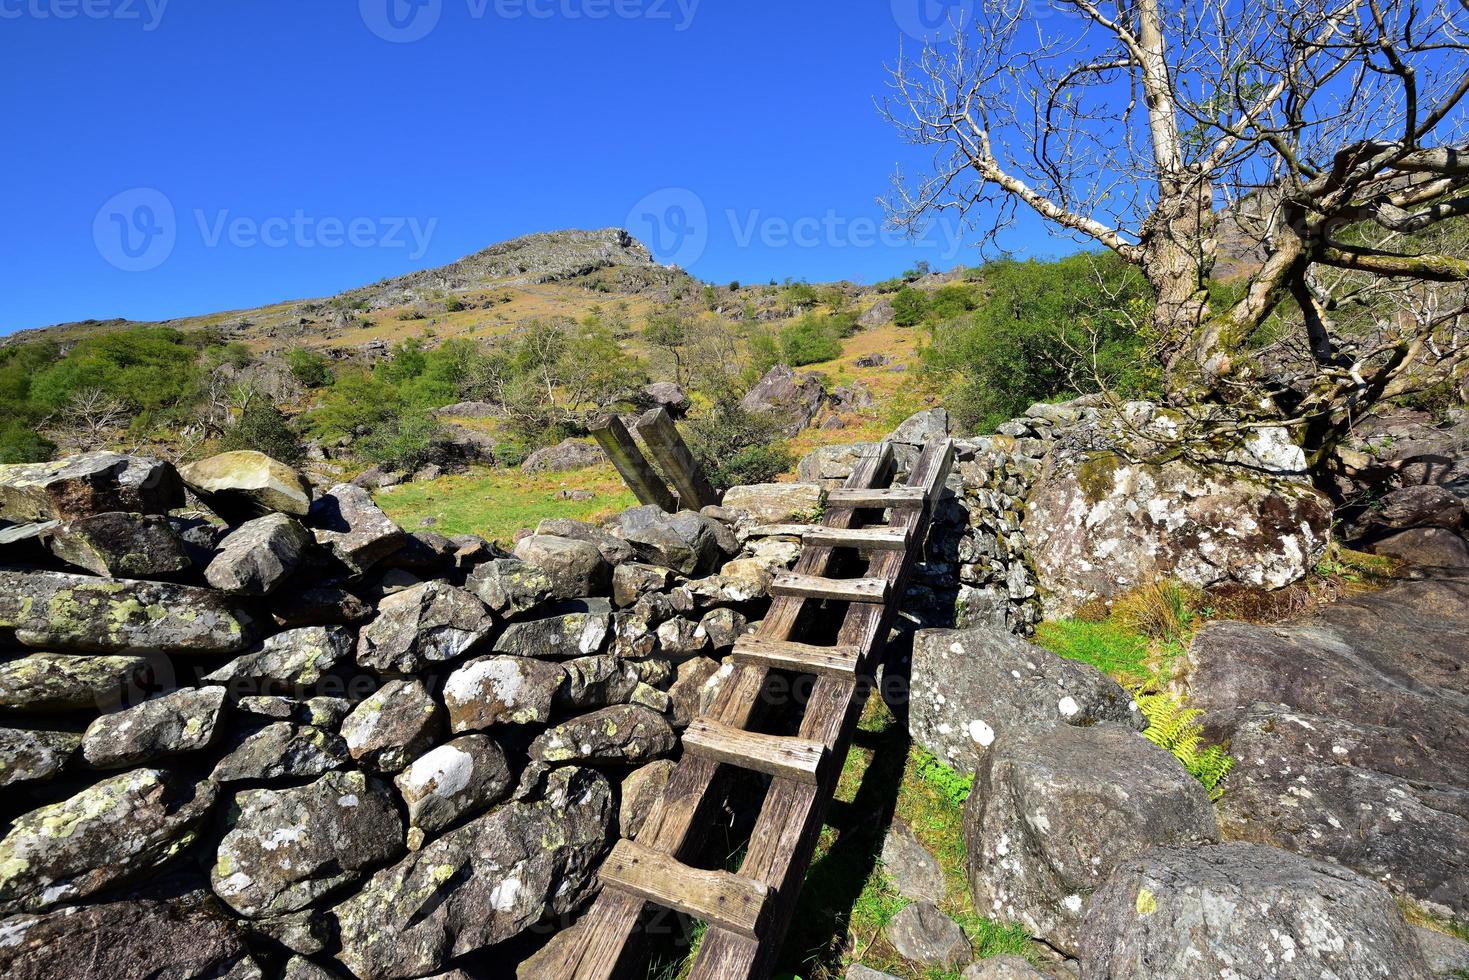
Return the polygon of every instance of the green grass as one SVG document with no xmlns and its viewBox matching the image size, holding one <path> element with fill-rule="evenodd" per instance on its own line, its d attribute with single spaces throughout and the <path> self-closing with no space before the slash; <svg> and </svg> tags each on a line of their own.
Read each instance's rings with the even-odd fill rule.
<svg viewBox="0 0 1469 980">
<path fill-rule="evenodd" d="M 471 533 L 508 546 L 517 530 L 534 527 L 545 518 L 570 518 L 596 521 L 638 504 L 609 464 L 563 473 L 528 474 L 517 470 L 476 469 L 464 475 L 444 477 L 430 482 L 405 484 L 378 492 L 374 498 L 389 517 L 408 531 L 430 530 L 447 535 Z M 591 490 L 596 496 L 586 501 L 557 499 L 558 490 Z M 425 518 L 434 518 L 432 525 L 422 525 Z"/>
<path fill-rule="evenodd" d="M 1042 623 L 1038 626 L 1035 638 L 1037 644 L 1064 658 L 1089 663 L 1127 687 L 1134 687 L 1147 681 L 1155 672 L 1149 667 L 1150 645 L 1147 637 L 1119 623 L 1111 621 L 1095 622 L 1067 619 Z"/>
</svg>

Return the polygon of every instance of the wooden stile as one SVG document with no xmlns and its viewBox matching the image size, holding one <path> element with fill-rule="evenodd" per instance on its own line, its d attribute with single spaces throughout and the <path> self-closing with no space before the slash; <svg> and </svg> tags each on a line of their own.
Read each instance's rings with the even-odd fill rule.
<svg viewBox="0 0 1469 980">
<path fill-rule="evenodd" d="M 682 509 L 699 510 L 706 506 L 717 505 L 721 499 L 703 473 L 702 469 L 683 440 L 666 408 L 658 408 L 645 413 L 635 425 L 636 432 L 643 440 L 658 467 L 679 494 Z"/>
<path fill-rule="evenodd" d="M 643 455 L 619 416 L 612 415 L 590 427 L 591 433 L 641 504 L 657 506 L 666 512 L 671 513 L 677 511 L 677 502 L 662 480 Z"/>
</svg>

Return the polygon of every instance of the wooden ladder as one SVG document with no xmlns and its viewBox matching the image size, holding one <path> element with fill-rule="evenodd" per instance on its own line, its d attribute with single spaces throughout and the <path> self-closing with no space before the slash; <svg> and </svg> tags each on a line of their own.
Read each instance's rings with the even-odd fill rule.
<svg viewBox="0 0 1469 980">
<path fill-rule="evenodd" d="M 696 980 L 765 980 L 773 970 L 869 687 L 864 681 L 876 668 L 911 565 L 920 557 L 933 506 L 942 493 L 953 458 L 952 441 L 930 443 L 920 454 L 906 486 L 892 487 L 893 454 L 888 442 L 860 462 L 842 489 L 829 495 L 824 526 L 811 529 L 795 570 L 774 580 L 772 606 L 757 636 L 741 639 L 734 649 L 734 669 L 709 708 L 683 735 L 684 753 L 635 840 L 620 840 L 599 871 L 603 890 L 576 928 L 577 936 L 535 975 L 546 980 L 609 980 L 626 975 L 636 964 L 641 925 L 648 905 L 681 912 L 709 924 L 690 976 Z M 691 867 L 724 795 L 723 767 L 738 767 L 772 776 L 739 873 Z M 815 676 L 797 736 L 783 737 L 754 733 L 768 674 L 774 668 Z M 829 609 L 843 617 L 834 645 L 812 645 L 791 640 L 800 627 Z M 862 578 L 825 578 L 840 550 L 853 548 L 868 566 Z M 884 511 L 890 514 L 887 527 L 862 527 L 863 519 Z"/>
</svg>

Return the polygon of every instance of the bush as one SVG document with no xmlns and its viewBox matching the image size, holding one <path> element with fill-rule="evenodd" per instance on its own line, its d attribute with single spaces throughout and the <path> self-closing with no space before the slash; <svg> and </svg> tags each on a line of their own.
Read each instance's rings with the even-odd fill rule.
<svg viewBox="0 0 1469 980">
<path fill-rule="evenodd" d="M 841 355 L 842 347 L 831 319 L 807 315 L 796 323 L 783 329 L 778 337 L 782 359 L 790 366 L 797 367 L 831 360 Z"/>
<path fill-rule="evenodd" d="M 306 455 L 299 437 L 284 414 L 273 404 L 262 398 L 250 402 L 238 418 L 225 432 L 219 442 L 218 451 L 255 450 L 289 465 L 297 465 Z"/>
<path fill-rule="evenodd" d="M 0 425 L 0 464 L 7 464 L 41 462 L 54 458 L 57 453 L 57 446 L 22 420 L 8 420 Z"/>
<path fill-rule="evenodd" d="M 900 326 L 915 326 L 922 322 L 928 314 L 928 299 L 922 292 L 909 288 L 903 288 L 897 293 L 892 302 L 895 323 Z"/>
<path fill-rule="evenodd" d="M 287 365 L 294 378 L 305 387 L 311 389 L 322 388 L 331 384 L 334 379 L 329 360 L 323 354 L 300 347 L 295 347 L 286 354 Z"/>
<path fill-rule="evenodd" d="M 692 452 L 712 484 L 721 492 L 732 486 L 766 482 L 790 468 L 794 460 L 785 442 L 779 438 L 780 420 L 746 410 L 733 395 L 727 394 L 720 398 L 705 412 L 695 417 L 688 423 L 686 435 Z"/>
<path fill-rule="evenodd" d="M 374 430 L 356 443 L 357 454 L 366 461 L 390 469 L 411 471 L 430 461 L 433 453 L 433 445 L 439 433 L 439 424 L 429 411 L 421 408 L 409 408 L 388 420 L 386 424 Z"/>
</svg>

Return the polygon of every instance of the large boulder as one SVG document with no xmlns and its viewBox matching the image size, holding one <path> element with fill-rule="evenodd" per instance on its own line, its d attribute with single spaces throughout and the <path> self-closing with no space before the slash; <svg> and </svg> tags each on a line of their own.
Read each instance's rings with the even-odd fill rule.
<svg viewBox="0 0 1469 980">
<path fill-rule="evenodd" d="M 1311 856 L 1344 864 L 1449 917 L 1469 916 L 1469 884 L 1457 855 L 1469 851 L 1469 697 L 1469 681 L 1463 669 L 1469 625 L 1469 575 L 1445 572 L 1371 593 L 1344 598 L 1298 620 L 1268 628 L 1238 623 L 1210 623 L 1195 636 L 1186 670 L 1193 704 L 1205 710 L 1211 737 L 1229 739 L 1240 762 L 1232 774 L 1220 813 L 1229 835 L 1277 845 Z"/>
<path fill-rule="evenodd" d="M 594 764 L 639 765 L 670 754 L 677 744 L 677 738 L 668 722 L 662 715 L 642 706 L 624 705 L 610 707 L 568 720 L 547 730 L 535 739 L 528 750 L 533 761 L 557 765 L 581 763 Z"/>
<path fill-rule="evenodd" d="M 428 692 L 423 683 L 416 679 L 392 680 L 359 704 L 343 722 L 340 730 L 354 759 L 364 766 L 386 773 L 397 773 L 434 743 L 441 729 L 443 710 Z"/>
<path fill-rule="evenodd" d="M 312 499 L 310 486 L 296 470 L 257 451 L 243 450 L 220 454 L 185 466 L 180 471 L 184 481 L 211 509 L 231 523 L 238 523 L 271 513 L 281 513 L 303 518 L 310 511 Z"/>
<path fill-rule="evenodd" d="M 542 570 L 551 583 L 551 598 L 572 599 L 609 594 L 611 569 L 598 548 L 591 542 L 562 537 L 538 534 L 529 536 L 518 542 L 515 549 L 516 557 Z"/>
<path fill-rule="evenodd" d="M 474 734 L 457 738 L 420 756 L 394 780 L 407 808 L 409 820 L 409 847 L 417 851 L 426 836 L 436 834 L 468 814 L 485 809 L 507 797 L 515 784 L 504 751 L 489 736 Z"/>
<path fill-rule="evenodd" d="M 605 600 L 596 599 L 585 602 L 571 602 L 549 607 L 542 611 L 548 614 L 543 618 L 510 624 L 494 643 L 494 652 L 515 656 L 550 659 L 568 659 L 596 654 L 601 651 L 608 637 L 612 618 L 610 604 Z"/>
<path fill-rule="evenodd" d="M 1155 845 L 1188 845 L 1219 840 L 1217 821 L 1204 788 L 1168 752 L 1121 725 L 1099 724 L 1085 728 L 1057 724 L 1009 733 L 994 746 L 977 773 L 964 816 L 968 876 L 977 907 L 993 917 L 1023 923 L 1030 934 L 1067 953 L 1075 953 L 1081 938 L 1080 928 L 1088 900 L 1119 863 Z"/>
<path fill-rule="evenodd" d="M 950 420 L 947 410 L 943 408 L 933 408 L 920 411 L 911 416 L 898 426 L 890 436 L 891 441 L 921 447 L 930 442 L 946 439 L 950 433 Z"/>
<path fill-rule="evenodd" d="M 1284 980 L 1419 978 L 1431 975 L 1414 936 L 1387 890 L 1342 868 L 1307 859 L 1273 848 L 1247 844 L 1221 844 L 1197 848 L 1158 848 L 1123 862 L 1094 896 L 1083 928 L 1081 975 L 1098 980 L 1210 980 L 1220 977 L 1269 977 Z"/>
<path fill-rule="evenodd" d="M 1138 705 L 1122 687 L 1092 666 L 1066 660 L 998 629 L 977 627 L 966 630 L 925 630 L 917 634 L 913 646 L 909 706 L 909 730 L 914 740 L 957 771 L 972 772 L 981 767 L 995 741 L 1040 725 L 1059 722 L 1074 726 L 1114 721 L 1139 731 L 1146 725 Z"/>
<path fill-rule="evenodd" d="M 1432 527 L 1454 530 L 1462 526 L 1465 520 L 1465 500 L 1445 487 L 1433 485 L 1418 485 L 1399 488 L 1386 494 L 1374 504 L 1367 517 L 1367 523 L 1373 526 L 1395 530 Z"/>
<path fill-rule="evenodd" d="M 304 694 L 317 688 L 330 673 L 349 658 L 355 645 L 355 637 L 351 630 L 341 626 L 307 626 L 279 633 L 269 638 L 257 647 L 205 676 L 203 683 L 227 686 L 235 696 Z"/>
<path fill-rule="evenodd" d="M 312 543 L 312 536 L 296 519 L 283 514 L 272 514 L 247 522 L 224 538 L 219 550 L 205 571 L 205 578 L 212 587 L 228 592 L 252 595 L 267 595 L 275 591 L 300 565 L 303 555 Z"/>
<path fill-rule="evenodd" d="M 183 485 L 173 465 L 154 459 L 107 452 L 93 452 L 48 463 L 0 465 L 0 519 L 17 523 L 78 519 L 109 512 L 163 514 L 184 504 Z"/>
<path fill-rule="evenodd" d="M 192 562 L 185 546 L 165 516 L 107 512 L 64 522 L 49 532 L 49 547 L 54 555 L 69 564 L 107 578 L 145 579 L 174 576 L 191 568 Z"/>
<path fill-rule="evenodd" d="M 45 781 L 63 771 L 74 757 L 81 744 L 81 736 L 76 733 L 35 728 L 22 728 L 0 727 L 0 788 L 24 783 Z"/>
<path fill-rule="evenodd" d="M 235 795 L 229 830 L 221 840 L 210 878 L 215 893 L 240 914 L 254 919 L 296 912 L 365 875 L 368 868 L 395 858 L 404 850 L 402 823 L 387 787 L 359 772 L 330 773 L 303 787 L 280 790 L 264 789 L 243 791 Z"/>
<path fill-rule="evenodd" d="M 1138 462 L 1117 451 L 1071 452 L 1052 452 L 1026 503 L 1023 525 L 1036 577 L 1049 613 L 1068 616 L 1092 598 L 1108 599 L 1156 579 L 1167 578 L 1202 587 L 1233 583 L 1275 590 L 1304 578 L 1324 554 L 1331 528 L 1330 503 L 1303 481 L 1244 466 L 1203 466 L 1187 461 Z"/>
<path fill-rule="evenodd" d="M 310 507 L 309 521 L 317 543 L 330 549 L 334 556 L 353 573 L 362 574 L 407 544 L 409 537 L 377 507 L 366 490 L 346 483 L 333 487 Z"/>
<path fill-rule="evenodd" d="M 252 619 L 234 607 L 228 598 L 213 590 L 159 582 L 108 580 L 56 572 L 0 571 L 0 629 L 13 629 L 18 640 L 25 646 L 112 653 L 150 653 L 225 654 L 240 651 L 251 643 Z"/>
<path fill-rule="evenodd" d="M 455 670 L 446 680 L 443 693 L 452 732 L 484 730 L 507 724 L 543 724 L 549 720 L 556 695 L 567 675 L 561 666 L 527 657 L 493 656 L 474 660 Z"/>
<path fill-rule="evenodd" d="M 689 511 L 668 515 L 654 507 L 639 507 L 626 512 L 619 517 L 622 536 L 634 549 L 643 562 L 669 568 L 691 577 L 706 575 L 714 571 L 731 555 L 738 551 L 738 543 L 725 525 L 700 513 Z"/>
<path fill-rule="evenodd" d="M 242 980 L 260 976 L 233 921 L 214 902 L 187 895 L 177 899 L 126 899 L 58 909 L 39 915 L 22 914 L 0 922 L 0 973 L 12 980 L 47 980 L 97 978 L 112 980 L 204 980 L 209 977 Z"/>
<path fill-rule="evenodd" d="M 522 470 L 529 473 L 546 472 L 560 472 L 580 469 L 603 462 L 606 457 L 596 444 L 580 440 L 567 439 L 555 445 L 543 448 L 531 453 L 522 464 Z"/>
<path fill-rule="evenodd" d="M 723 506 L 730 509 L 743 511 L 759 522 L 775 524 L 786 523 L 796 520 L 810 520 L 821 511 L 825 500 L 825 488 L 816 483 L 774 483 L 731 487 L 724 495 Z"/>
<path fill-rule="evenodd" d="M 588 770 L 568 769 L 551 773 L 541 800 L 508 803 L 435 840 L 398 863 L 377 873 L 356 895 L 331 910 L 341 936 L 341 961 L 361 980 L 391 980 L 424 976 L 442 969 L 452 959 L 514 937 L 543 920 L 575 909 L 594 880 L 613 819 L 612 795 L 605 778 Z"/>
<path fill-rule="evenodd" d="M 776 365 L 770 369 L 742 399 L 741 404 L 747 411 L 774 416 L 782 421 L 784 434 L 794 436 L 813 421 L 826 399 L 826 394 L 819 376 L 814 371 L 798 376 L 794 370 L 785 365 Z"/>
<path fill-rule="evenodd" d="M 612 566 L 635 560 L 636 556 L 631 546 L 606 528 L 586 521 L 563 517 L 542 519 L 536 526 L 534 534 L 539 535 L 567 538 L 590 543 L 596 546 L 605 561 Z"/>
<path fill-rule="evenodd" d="M 95 712 L 114 710 L 149 684 L 159 664 L 148 658 L 132 656 L 78 656 L 44 653 L 37 653 L 0 662 L 0 708 L 28 714 L 44 713 Z"/>
<path fill-rule="evenodd" d="M 82 754 L 87 763 L 96 769 L 114 769 L 134 766 L 165 757 L 207 748 L 215 739 L 226 707 L 225 690 L 218 688 L 179 690 L 120 711 L 100 716 L 89 725 L 84 735 Z"/>
<path fill-rule="evenodd" d="M 1469 543 L 1459 534 L 1441 527 L 1410 528 L 1391 534 L 1372 543 L 1371 549 L 1374 553 L 1391 557 L 1419 566 L 1447 568 L 1469 568 Z"/>
<path fill-rule="evenodd" d="M 841 445 L 819 447 L 801 459 L 798 465 L 798 473 L 800 480 L 806 483 L 819 485 L 828 490 L 840 487 L 862 459 L 876 451 L 877 443 L 853 443 Z"/>
<path fill-rule="evenodd" d="M 154 769 L 139 769 L 105 779 L 60 802 L 41 807 L 17 818 L 0 844 L 0 914 L 38 910 L 87 897 L 102 890 L 136 878 L 170 861 L 193 842 L 198 828 L 214 804 L 216 791 L 212 782 L 191 783 Z"/>
<path fill-rule="evenodd" d="M 494 618 L 482 602 L 471 593 L 435 579 L 382 599 L 376 619 L 361 632 L 356 659 L 361 665 L 385 673 L 414 674 L 429 664 L 447 662 L 461 657 L 490 635 L 494 628 Z"/>
</svg>

